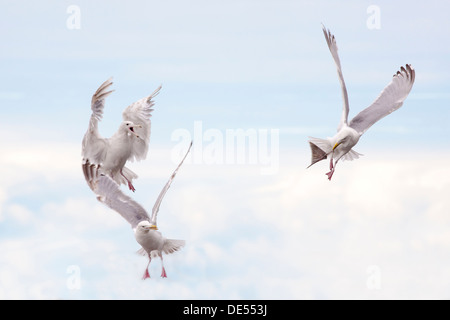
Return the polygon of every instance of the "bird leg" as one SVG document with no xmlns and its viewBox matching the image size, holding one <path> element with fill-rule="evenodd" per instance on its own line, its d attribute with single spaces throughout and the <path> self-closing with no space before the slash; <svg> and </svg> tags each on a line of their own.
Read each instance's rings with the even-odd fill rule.
<svg viewBox="0 0 450 320">
<path fill-rule="evenodd" d="M 128 181 L 128 179 L 123 173 L 121 168 L 120 173 L 123 177 L 124 177 L 128 184 L 129 189 L 134 192 L 135 192 L 135 189 L 133 185 L 129 179 Z"/>
<path fill-rule="evenodd" d="M 332 155 L 330 158 L 330 166 L 329 164 L 330 171 L 327 173 L 325 174 L 328 176 L 328 180 L 331 180 L 331 178 L 334 172 L 333 159 Z"/>
<path fill-rule="evenodd" d="M 167 276 L 163 263 L 163 258 L 161 253 L 159 253 L 159 255 L 161 259 L 162 270 L 161 274 L 161 278 L 167 278 Z"/>
<path fill-rule="evenodd" d="M 334 168 L 332 169 L 327 173 L 325 174 L 328 176 L 328 180 L 331 180 L 332 177 L 334 172 Z"/>
<path fill-rule="evenodd" d="M 144 274 L 142 278 L 142 280 L 144 280 L 151 277 L 150 276 L 148 269 L 151 261 L 151 259 L 150 254 L 149 256 L 149 261 L 145 270 Z"/>
<path fill-rule="evenodd" d="M 338 161 L 340 160 L 338 159 L 336 160 L 333 166 L 333 158 L 331 158 L 330 163 L 330 171 L 327 173 L 325 174 L 328 176 L 328 180 L 332 181 L 331 180 L 331 179 L 334 173 L 335 169 L 336 166 Z"/>
</svg>

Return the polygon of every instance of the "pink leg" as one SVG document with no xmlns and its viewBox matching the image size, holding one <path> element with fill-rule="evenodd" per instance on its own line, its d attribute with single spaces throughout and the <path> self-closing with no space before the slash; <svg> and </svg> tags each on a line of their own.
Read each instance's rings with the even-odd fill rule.
<svg viewBox="0 0 450 320">
<path fill-rule="evenodd" d="M 331 180 L 332 177 L 334 172 L 334 169 L 331 169 L 330 172 L 326 173 L 327 177 L 328 175 L 328 180 Z"/>
<path fill-rule="evenodd" d="M 326 173 L 327 177 L 328 175 L 328 180 L 332 181 L 331 180 L 331 179 L 334 173 L 337 163 L 339 160 L 340 159 L 336 160 L 336 161 L 334 165 L 333 166 L 332 160 L 331 158 L 330 165 L 330 172 Z"/>
<path fill-rule="evenodd" d="M 328 180 L 331 180 L 331 178 L 334 172 L 333 159 L 333 157 L 330 158 L 330 163 L 329 168 L 330 166 L 330 171 L 327 173 L 325 174 L 328 176 Z"/>
<path fill-rule="evenodd" d="M 142 278 L 142 280 L 144 280 L 151 277 L 150 276 L 150 275 L 148 271 L 148 268 L 150 264 L 151 260 L 150 256 L 149 259 L 149 261 L 145 270 L 144 274 Z"/>
<path fill-rule="evenodd" d="M 161 252 L 159 255 L 161 259 L 162 270 L 161 277 L 163 278 L 167 278 L 167 275 L 165 269 L 163 265 L 163 258 Z"/>
<path fill-rule="evenodd" d="M 120 174 L 124 177 L 128 184 L 128 186 L 131 191 L 135 192 L 135 189 L 131 182 L 129 181 L 123 173 L 121 169 L 120 171 Z"/>
</svg>

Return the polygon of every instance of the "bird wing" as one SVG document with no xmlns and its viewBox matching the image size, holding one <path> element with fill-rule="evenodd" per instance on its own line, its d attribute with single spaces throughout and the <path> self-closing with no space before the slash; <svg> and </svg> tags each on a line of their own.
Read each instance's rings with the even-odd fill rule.
<svg viewBox="0 0 450 320">
<path fill-rule="evenodd" d="M 402 67 L 393 77 L 392 81 L 387 85 L 373 103 L 354 117 L 351 121 L 349 125 L 351 127 L 362 135 L 365 131 L 371 127 L 374 123 L 401 107 L 404 101 L 407 97 L 413 86 L 415 78 L 415 70 L 408 64 L 406 64 L 406 68 Z"/>
<path fill-rule="evenodd" d="M 107 91 L 113 83 L 111 78 L 110 78 L 102 84 L 97 90 L 92 97 L 91 106 L 92 113 L 90 119 L 88 129 L 83 139 L 82 146 L 82 155 L 84 159 L 90 159 L 91 162 L 100 163 L 102 162 L 105 156 L 108 143 L 107 139 L 103 138 L 98 131 L 98 122 L 102 119 L 105 102 L 105 98 L 111 94 L 114 90 Z"/>
<path fill-rule="evenodd" d="M 139 135 L 139 139 L 133 139 L 133 143 L 131 155 L 129 161 L 139 160 L 144 160 L 147 154 L 150 137 L 151 125 L 150 117 L 153 110 L 154 102 L 152 99 L 159 93 L 161 86 L 159 86 L 152 94 L 135 102 L 129 106 L 124 110 L 122 115 L 124 121 L 130 121 L 137 125 L 143 126 L 141 128 L 137 127 L 134 128 L 135 132 Z"/>
<path fill-rule="evenodd" d="M 154 205 L 152 210 L 152 214 L 150 222 L 154 225 L 156 225 L 157 215 L 161 203 L 175 176 L 178 170 L 181 166 L 188 154 L 192 146 L 192 140 L 190 144 L 190 145 L 185 155 L 177 167 L 174 171 L 166 184 L 160 193 Z"/>
<path fill-rule="evenodd" d="M 134 230 L 140 221 L 149 220 L 149 217 L 145 209 L 137 202 L 122 192 L 117 183 L 108 176 L 101 174 L 101 170 L 100 165 L 97 165 L 87 162 L 82 165 L 83 172 L 86 180 L 91 189 L 97 194 L 97 199 L 101 202 L 121 215 L 124 219 L 128 221 Z"/>
<path fill-rule="evenodd" d="M 325 36 L 328 46 L 333 58 L 337 68 L 337 71 L 342 91 L 343 103 L 343 110 L 340 122 L 338 126 L 338 132 L 344 124 L 347 124 L 349 111 L 349 104 L 347 91 L 342 72 L 341 67 L 340 60 L 338 54 L 338 48 L 336 43 L 335 36 L 331 34 L 329 30 L 326 30 L 323 25 L 323 32 Z"/>
</svg>

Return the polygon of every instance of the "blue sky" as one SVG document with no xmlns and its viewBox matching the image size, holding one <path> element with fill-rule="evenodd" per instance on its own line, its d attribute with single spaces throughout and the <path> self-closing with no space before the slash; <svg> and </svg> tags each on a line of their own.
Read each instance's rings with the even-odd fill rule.
<svg viewBox="0 0 450 320">
<path fill-rule="evenodd" d="M 449 298 L 448 248 L 450 172 L 448 168 L 450 80 L 447 4 L 435 0 L 422 3 L 377 1 L 153 1 L 2 1 L 0 13 L 1 50 L 0 103 L 1 161 L 0 178 L 0 298 L 54 299 L 59 298 L 225 299 L 232 298 L 259 299 L 412 298 Z M 129 227 L 122 218 L 97 202 L 84 181 L 80 168 L 81 141 L 90 115 L 90 98 L 100 84 L 113 75 L 115 92 L 107 99 L 105 114 L 99 130 L 108 137 L 117 129 L 123 108 L 153 91 L 160 83 L 164 87 L 156 99 L 149 155 L 145 161 L 129 165 L 139 176 L 134 197 L 149 209 L 176 164 L 174 149 L 184 146 L 173 137 L 176 132 L 188 132 L 194 140 L 194 151 L 203 156 L 202 161 L 192 159 L 184 164 L 162 205 L 159 224 L 166 237 L 183 238 L 188 244 L 182 252 L 164 258 L 169 279 L 139 280 L 147 261 L 133 253 L 139 248 Z M 354 148 L 365 156 L 353 162 L 340 163 L 332 182 L 326 180 L 324 162 L 305 171 L 310 159 L 307 136 L 325 137 L 334 135 L 342 107 L 340 87 L 333 62 L 321 30 L 321 22 L 335 34 L 349 96 L 351 117 L 372 102 L 402 64 L 410 63 L 416 69 L 416 82 L 403 107 L 373 126 Z M 261 163 L 207 163 L 208 135 L 227 140 L 227 130 L 254 130 L 258 138 L 277 129 L 279 141 L 271 150 L 278 169 L 272 174 L 262 174 Z M 66 11 L 71 4 L 80 9 L 80 29 L 69 29 L 66 25 L 72 14 Z M 76 266 L 81 273 L 81 288 L 68 288 L 69 266 Z M 379 8 L 379 28 L 368 29 L 371 4 Z M 159 261 L 154 261 L 153 274 L 159 274 Z M 367 284 L 374 279 L 381 280 L 379 287 Z M 195 133 L 196 123 L 202 125 L 201 136 Z"/>
</svg>

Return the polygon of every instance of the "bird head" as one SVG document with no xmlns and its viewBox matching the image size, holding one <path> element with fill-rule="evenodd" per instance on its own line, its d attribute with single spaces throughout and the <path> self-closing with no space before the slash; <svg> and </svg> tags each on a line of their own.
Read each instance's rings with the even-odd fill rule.
<svg viewBox="0 0 450 320">
<path fill-rule="evenodd" d="M 349 127 L 346 127 L 339 131 L 335 137 L 335 143 L 333 146 L 332 151 L 336 151 L 334 150 L 340 146 L 342 147 L 340 149 L 348 150 L 350 149 L 358 142 L 359 138 L 359 134 L 353 129 Z"/>
<path fill-rule="evenodd" d="M 157 226 L 153 224 L 152 224 L 148 221 L 141 221 L 137 226 L 137 231 L 143 232 L 145 233 L 149 231 L 150 230 L 158 230 Z"/>
<path fill-rule="evenodd" d="M 134 122 L 128 121 L 123 121 L 121 125 L 121 129 L 128 133 L 130 133 L 134 135 L 138 138 L 139 138 L 139 134 L 136 132 L 136 128 L 142 128 L 142 125 L 138 125 L 133 123 Z"/>
</svg>

